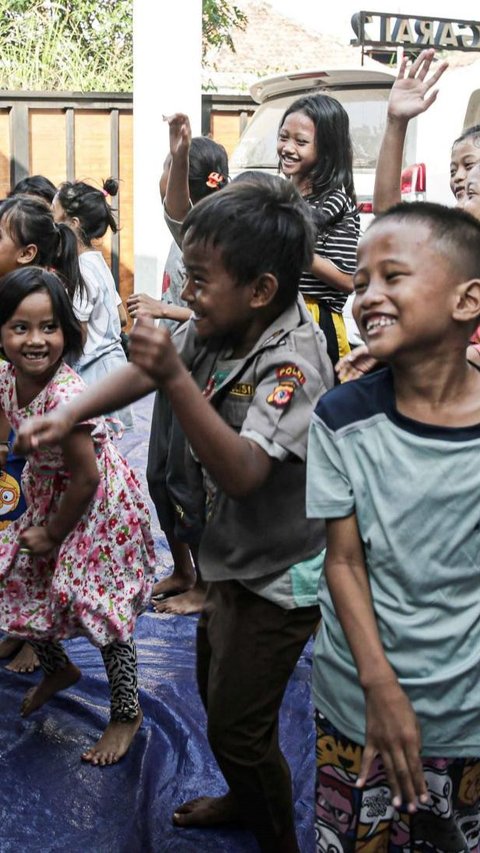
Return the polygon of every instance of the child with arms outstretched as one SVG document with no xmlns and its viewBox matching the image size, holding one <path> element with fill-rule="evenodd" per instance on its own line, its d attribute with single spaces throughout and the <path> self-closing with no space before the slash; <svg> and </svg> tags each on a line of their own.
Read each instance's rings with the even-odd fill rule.
<svg viewBox="0 0 480 853">
<path fill-rule="evenodd" d="M 22 716 L 28 716 L 59 691 L 73 685 L 81 674 L 62 649 L 60 640 L 82 634 L 101 649 L 111 689 L 111 719 L 99 742 L 81 757 L 94 764 L 113 764 L 126 752 L 142 720 L 137 691 L 135 646 L 132 637 L 136 615 L 147 606 L 152 585 L 154 556 L 146 506 L 135 477 L 109 439 L 103 422 L 83 422 L 55 448 L 32 452 L 24 469 L 22 483 L 28 506 L 23 515 L 0 534 L 0 627 L 15 636 L 29 640 L 38 656 L 44 675 L 42 682 L 27 693 L 22 704 Z M 82 331 L 61 280 L 54 274 L 32 266 L 7 275 L 0 281 L 0 340 L 5 362 L 0 363 L 0 405 L 2 416 L 15 429 L 34 415 L 50 411 L 83 391 L 84 383 L 62 359 L 81 355 Z"/>
<path fill-rule="evenodd" d="M 319 587 L 323 619 L 314 650 L 313 691 L 317 725 L 317 849 L 381 850 L 393 853 L 422 850 L 436 852 L 477 850 L 480 825 L 480 562 L 476 492 L 480 443 L 480 371 L 464 359 L 467 342 L 480 317 L 480 224 L 464 212 L 429 203 L 403 203 L 378 216 L 359 243 L 353 314 L 373 357 L 389 366 L 335 389 L 318 402 L 312 424 L 308 452 L 307 511 L 310 517 L 327 518 L 326 574 Z"/>
<path fill-rule="evenodd" d="M 233 184 L 195 206 L 185 219 L 183 247 L 187 278 L 184 295 L 193 313 L 179 356 L 167 331 L 143 320 L 135 325 L 131 340 L 133 365 L 86 394 L 52 416 L 26 424 L 20 439 L 27 446 L 59 439 L 78 419 L 120 400 L 127 401 L 160 385 L 190 443 L 189 464 L 205 523 L 199 551 L 200 568 L 208 586 L 197 635 L 197 675 L 201 696 L 207 710 L 209 741 L 230 789 L 221 798 L 201 797 L 178 808 L 173 818 L 177 826 L 207 826 L 240 819 L 254 832 L 263 853 L 298 853 L 289 769 L 278 743 L 278 715 L 285 688 L 303 648 L 320 619 L 315 593 L 324 542 L 324 523 L 305 519 L 305 452 L 307 431 L 314 401 L 333 381 L 323 335 L 298 298 L 299 275 L 311 262 L 314 234 L 308 211 L 293 186 L 279 177 L 266 176 Z"/>
</svg>

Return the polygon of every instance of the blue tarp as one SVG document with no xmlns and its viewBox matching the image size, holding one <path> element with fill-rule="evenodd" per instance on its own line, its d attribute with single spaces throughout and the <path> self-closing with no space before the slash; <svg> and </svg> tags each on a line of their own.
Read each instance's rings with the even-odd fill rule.
<svg viewBox="0 0 480 853">
<path fill-rule="evenodd" d="M 109 696 L 101 654 L 81 637 L 65 643 L 69 656 L 82 669 L 82 680 L 26 719 L 19 717 L 22 694 L 40 678 L 40 674 L 22 675 L 10 673 L 0 664 L 1 713 L 0 724 L 0 853 L 161 853 L 251 853 L 258 849 L 254 839 L 242 829 L 186 830 L 173 827 L 170 816 L 177 805 L 200 794 L 222 794 L 226 787 L 206 740 L 204 711 L 197 691 L 195 679 L 195 633 L 197 617 L 176 617 L 148 612 L 138 619 L 136 634 L 138 646 L 140 698 L 145 720 L 127 756 L 115 766 L 104 768 L 93 767 L 80 761 L 80 754 L 98 739 L 108 720 Z M 313 805 L 314 739 L 310 694 L 311 646 L 303 654 L 288 687 L 281 715 L 281 742 L 292 771 L 300 849 L 304 853 L 313 853 Z M 122 449 L 144 483 L 151 398 L 136 405 L 136 434 L 122 438 Z M 152 510 L 160 576 L 169 570 L 170 556 Z"/>
</svg>

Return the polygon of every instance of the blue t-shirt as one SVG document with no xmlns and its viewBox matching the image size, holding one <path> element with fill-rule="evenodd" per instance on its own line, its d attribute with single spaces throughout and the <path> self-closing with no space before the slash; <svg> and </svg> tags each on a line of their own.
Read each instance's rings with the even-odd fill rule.
<svg viewBox="0 0 480 853">
<path fill-rule="evenodd" d="M 466 428 L 437 427 L 413 421 L 396 411 L 392 374 L 388 368 L 331 390 L 318 402 L 311 427 L 307 460 L 307 513 L 309 517 L 340 518 L 356 512 L 380 636 L 387 657 L 412 703 L 421 726 L 423 755 L 444 757 L 480 756 L 480 502 L 480 424 Z M 323 619 L 315 644 L 313 683 L 314 704 L 337 728 L 355 742 L 364 743 L 365 731 L 364 698 L 350 650 L 336 616 L 323 576 L 318 589 Z"/>
</svg>

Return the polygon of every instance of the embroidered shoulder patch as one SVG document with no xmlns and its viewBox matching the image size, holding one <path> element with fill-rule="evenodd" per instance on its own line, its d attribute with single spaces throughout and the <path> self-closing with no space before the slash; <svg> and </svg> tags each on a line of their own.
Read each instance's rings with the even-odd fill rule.
<svg viewBox="0 0 480 853">
<path fill-rule="evenodd" d="M 293 363 L 286 363 L 276 369 L 276 373 L 277 377 L 281 380 L 289 380 L 294 379 L 301 385 L 305 384 L 306 380 L 306 377 L 297 365 Z"/>
<path fill-rule="evenodd" d="M 286 381 L 277 385 L 267 398 L 267 403 L 277 408 L 284 408 L 289 404 L 293 396 L 296 386 L 294 382 Z"/>
</svg>

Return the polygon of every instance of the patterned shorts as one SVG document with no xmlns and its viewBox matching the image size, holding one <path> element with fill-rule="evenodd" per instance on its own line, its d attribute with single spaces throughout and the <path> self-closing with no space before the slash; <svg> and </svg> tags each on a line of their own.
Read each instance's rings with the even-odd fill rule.
<svg viewBox="0 0 480 853">
<path fill-rule="evenodd" d="M 382 763 L 378 757 L 373 764 L 366 785 L 362 790 L 354 787 L 361 766 L 362 747 L 346 738 L 318 712 L 316 712 L 316 803 L 315 826 L 317 853 L 349 853 L 356 850 L 365 853 L 414 853 L 480 853 L 480 759 L 424 758 L 423 765 L 429 796 L 429 803 L 418 806 L 417 812 L 411 816 L 404 808 L 397 809 L 392 806 L 390 791 Z"/>
</svg>

